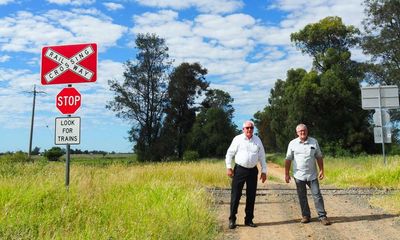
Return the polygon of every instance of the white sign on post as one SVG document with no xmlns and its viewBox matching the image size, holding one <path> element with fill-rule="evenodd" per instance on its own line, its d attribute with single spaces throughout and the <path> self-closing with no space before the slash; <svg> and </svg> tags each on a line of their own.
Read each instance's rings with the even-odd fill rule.
<svg viewBox="0 0 400 240">
<path fill-rule="evenodd" d="M 373 86 L 365 87 L 361 88 L 362 104 L 362 108 L 368 110 L 368 109 L 383 108 L 388 108 L 390 109 L 399 108 L 399 94 L 397 85 L 389 85 L 385 86 Z"/>
<path fill-rule="evenodd" d="M 374 127 L 374 139 L 375 143 L 382 143 L 382 127 Z M 384 143 L 391 143 L 391 131 L 390 127 L 383 127 L 383 137 Z"/>
<path fill-rule="evenodd" d="M 55 118 L 55 145 L 64 145 L 68 144 L 72 145 L 76 145 L 80 144 L 80 117 L 57 117 L 59 118 Z"/>
<path fill-rule="evenodd" d="M 373 115 L 373 120 L 375 125 L 378 126 L 384 126 L 390 123 L 390 116 L 387 110 L 385 109 L 381 109 L 381 112 L 380 109 L 375 109 L 375 113 Z"/>
</svg>

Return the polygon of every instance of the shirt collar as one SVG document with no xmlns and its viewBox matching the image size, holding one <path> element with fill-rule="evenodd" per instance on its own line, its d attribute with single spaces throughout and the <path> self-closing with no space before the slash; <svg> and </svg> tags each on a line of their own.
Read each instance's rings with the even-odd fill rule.
<svg viewBox="0 0 400 240">
<path fill-rule="evenodd" d="M 299 139 L 301 138 L 299 136 L 297 139 L 299 143 L 305 143 L 304 144 L 308 143 L 309 139 L 309 137 L 307 137 L 307 139 L 303 142 Z"/>
<path fill-rule="evenodd" d="M 253 139 L 254 135 L 253 133 L 253 136 L 249 139 L 248 139 L 245 133 L 242 133 L 242 136 L 244 140 L 250 140 Z"/>
</svg>

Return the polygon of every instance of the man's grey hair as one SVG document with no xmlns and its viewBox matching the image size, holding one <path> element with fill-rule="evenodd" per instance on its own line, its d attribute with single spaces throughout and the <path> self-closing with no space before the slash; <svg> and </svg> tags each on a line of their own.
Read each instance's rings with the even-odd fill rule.
<svg viewBox="0 0 400 240">
<path fill-rule="evenodd" d="M 246 120 L 246 122 L 245 120 L 242 127 L 244 127 L 242 128 L 246 127 L 246 123 L 251 123 L 253 127 L 255 126 L 254 122 L 250 120 Z"/>
<path fill-rule="evenodd" d="M 301 123 L 296 126 L 296 131 L 300 128 L 305 128 L 307 131 L 307 126 L 305 124 Z"/>
</svg>

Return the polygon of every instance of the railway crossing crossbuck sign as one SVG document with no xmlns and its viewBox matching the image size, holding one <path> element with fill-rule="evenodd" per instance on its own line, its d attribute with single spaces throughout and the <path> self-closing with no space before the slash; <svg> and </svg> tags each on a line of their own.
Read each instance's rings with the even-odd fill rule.
<svg viewBox="0 0 400 240">
<path fill-rule="evenodd" d="M 65 84 L 95 82 L 97 78 L 97 44 L 93 43 L 89 43 L 85 44 L 68 45 L 50 46 L 42 47 L 41 62 L 41 82 L 43 85 L 56 84 Z"/>
</svg>

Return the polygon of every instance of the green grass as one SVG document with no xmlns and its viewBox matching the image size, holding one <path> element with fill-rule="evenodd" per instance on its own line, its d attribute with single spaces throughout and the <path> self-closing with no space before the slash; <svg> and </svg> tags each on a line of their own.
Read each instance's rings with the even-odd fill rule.
<svg viewBox="0 0 400 240">
<path fill-rule="evenodd" d="M 204 161 L 197 163 L 181 163 L 177 162 L 128 166 L 120 163 L 115 163 L 100 167 L 82 164 L 72 159 L 70 186 L 68 192 L 64 186 L 65 170 L 65 164 L 60 162 L 47 163 L 39 160 L 34 163 L 8 163 L 0 158 L 0 239 L 214 239 L 218 234 L 217 220 L 215 214 L 212 210 L 212 200 L 204 188 L 209 185 L 224 187 L 229 186 L 229 181 L 226 177 L 223 161 Z"/>
<path fill-rule="evenodd" d="M 364 187 L 382 189 L 386 188 L 393 189 L 400 189 L 400 161 L 399 156 L 391 156 L 387 157 L 387 164 L 383 164 L 383 157 L 379 155 L 375 155 L 373 156 L 343 157 L 340 158 L 326 157 L 324 161 L 326 179 L 323 181 L 327 184 L 333 184 L 342 187 Z"/>
<path fill-rule="evenodd" d="M 216 239 L 220 233 L 216 214 L 210 194 L 205 190 L 209 187 L 230 187 L 230 180 L 226 176 L 224 161 L 211 159 L 193 162 L 138 163 L 134 155 L 114 156 L 72 155 L 70 185 L 68 191 L 65 186 L 65 162 L 47 162 L 42 157 L 35 158 L 33 163 L 21 161 L 12 156 L 0 156 L 0 239 Z M 364 187 L 400 189 L 400 156 L 389 156 L 387 165 L 383 164 L 382 155 L 340 158 L 325 157 L 325 168 L 326 178 L 320 183 L 335 185 L 341 187 Z M 396 213 L 400 213 L 400 193 L 383 197 L 374 197 L 370 203 Z M 268 155 L 267 159 L 283 165 L 283 154 Z"/>
</svg>

